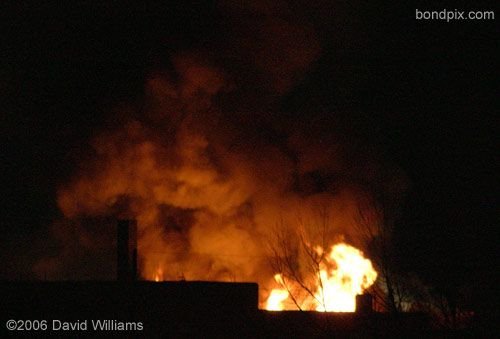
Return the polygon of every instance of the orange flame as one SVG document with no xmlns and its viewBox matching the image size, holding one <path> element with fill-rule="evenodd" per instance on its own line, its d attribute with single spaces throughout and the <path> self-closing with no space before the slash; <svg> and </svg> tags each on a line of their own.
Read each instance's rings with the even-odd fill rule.
<svg viewBox="0 0 500 339">
<path fill-rule="evenodd" d="M 344 243 L 340 243 L 333 246 L 328 254 L 324 257 L 324 261 L 320 262 L 320 268 L 318 277 L 313 277 L 312 281 L 314 281 L 313 295 L 309 295 L 297 305 L 297 297 L 292 303 L 289 291 L 298 289 L 293 281 L 284 281 L 280 274 L 275 275 L 275 281 L 282 286 L 272 290 L 266 302 L 265 310 L 280 310 L 293 309 L 298 306 L 302 309 L 309 310 L 336 312 L 354 312 L 356 308 L 355 298 L 374 283 L 377 277 L 377 273 L 374 269 L 370 260 L 365 258 L 362 252 L 354 247 Z M 323 249 L 319 246 L 314 249 L 320 256 L 323 252 Z"/>
<path fill-rule="evenodd" d="M 163 269 L 160 267 L 158 267 L 156 271 L 154 276 L 154 280 L 155 282 L 159 282 L 164 280 L 163 273 Z"/>
<path fill-rule="evenodd" d="M 270 294 L 267 300 L 266 305 L 266 309 L 272 311 L 276 311 L 283 310 L 283 303 L 289 296 L 289 292 L 285 289 L 273 289 Z M 281 274 L 277 274 L 273 277 L 278 283 L 283 285 L 284 283 Z"/>
</svg>

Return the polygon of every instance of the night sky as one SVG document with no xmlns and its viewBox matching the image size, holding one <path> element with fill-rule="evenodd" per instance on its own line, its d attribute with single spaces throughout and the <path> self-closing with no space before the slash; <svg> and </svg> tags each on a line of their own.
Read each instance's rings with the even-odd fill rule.
<svg viewBox="0 0 500 339">
<path fill-rule="evenodd" d="M 362 1 L 345 3 L 294 1 L 291 6 L 303 19 L 314 24 L 322 52 L 306 74 L 282 100 L 283 116 L 305 114 L 314 105 L 320 106 L 324 116 L 333 115 L 356 133 L 364 135 L 377 145 L 387 159 L 403 169 L 410 183 L 395 235 L 400 264 L 404 269 L 415 271 L 427 281 L 451 293 L 457 293 L 459 286 L 484 286 L 475 295 L 474 304 L 495 290 L 498 235 L 498 52 L 498 20 L 469 22 L 415 21 L 415 9 L 470 8 L 457 3 L 452 6 L 433 2 L 433 7 L 425 7 L 423 3 L 381 6 Z M 198 4 L 189 1 L 174 5 L 124 5 L 110 1 L 97 5 L 51 7 L 47 5 L 11 5 L 0 11 L 0 46 L 1 210 L 0 221 L 2 236 L 0 278 L 5 279 L 31 279 L 31 264 L 50 247 L 49 225 L 60 216 L 55 199 L 56 188 L 72 174 L 97 127 L 112 123 L 107 113 L 123 104 L 140 105 L 144 80 L 150 70 L 167 65 L 170 53 L 178 50 L 216 46 L 229 35 L 224 18 L 214 3 Z M 476 2 L 473 9 L 495 9 L 491 4 Z"/>
</svg>

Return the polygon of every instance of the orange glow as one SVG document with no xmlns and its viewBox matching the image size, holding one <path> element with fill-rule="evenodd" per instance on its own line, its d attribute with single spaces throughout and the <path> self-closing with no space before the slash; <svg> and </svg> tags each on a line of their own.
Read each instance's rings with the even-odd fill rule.
<svg viewBox="0 0 500 339">
<path fill-rule="evenodd" d="M 159 282 L 164 280 L 163 275 L 163 271 L 161 267 L 158 267 L 154 276 L 154 280 L 155 282 Z"/>
<path fill-rule="evenodd" d="M 284 289 L 277 288 L 272 290 L 266 302 L 266 309 L 272 311 L 279 311 L 284 309 L 284 307 L 283 303 L 289 296 L 289 292 L 285 289 Z M 280 274 L 275 274 L 274 278 L 279 284 L 283 285 L 284 283 Z"/>
<path fill-rule="evenodd" d="M 55 225 L 54 230 L 70 249 L 71 241 L 87 249 L 106 245 L 105 239 L 94 238 L 92 229 L 87 229 L 85 218 L 124 218 L 137 220 L 137 252 L 141 279 L 153 281 L 197 280 L 227 282 L 257 282 L 260 288 L 259 307 L 269 309 L 296 309 L 298 304 L 303 309 L 353 311 L 355 296 L 373 283 L 377 275 L 370 263 L 356 248 L 336 243 L 340 236 L 355 242 L 364 238 L 355 225 L 359 220 L 360 208 L 367 214 L 371 212 L 370 195 L 361 185 L 368 178 L 386 178 L 373 170 L 383 166 L 361 166 L 351 180 L 335 180 L 330 188 L 330 181 L 322 178 L 350 177 L 352 170 L 349 145 L 343 145 L 343 138 L 336 140 L 336 133 L 316 134 L 293 123 L 287 123 L 276 131 L 281 137 L 274 139 L 274 119 L 269 120 L 271 135 L 256 130 L 250 122 L 255 120 L 254 103 L 233 112 L 233 107 L 239 107 L 236 95 L 226 96 L 234 85 L 232 79 L 226 83 L 226 74 L 197 57 L 182 53 L 172 60 L 172 72 L 153 73 L 145 80 L 144 103 L 136 113 L 135 105 L 123 107 L 123 124 L 97 132 L 90 142 L 92 148 L 73 176 L 57 190 L 57 203 L 69 226 Z M 303 256 L 292 263 L 309 288 L 309 295 L 295 295 L 300 288 L 289 276 L 269 264 L 274 252 L 265 243 L 290 230 L 290 244 L 303 236 L 314 243 L 323 229 L 322 239 L 331 241 L 322 258 L 321 275 L 318 266 L 305 268 Z M 371 217 L 368 231 L 377 237 L 377 219 Z M 317 179 L 329 188 L 317 191 Z M 77 228 L 82 232 L 77 238 L 68 227 Z M 311 256 L 324 249 L 308 247 Z M 63 270 L 67 265 L 62 264 L 53 270 Z M 49 260 L 46 270 L 52 270 Z M 365 167 L 371 169 L 364 175 Z"/>
<path fill-rule="evenodd" d="M 377 277 L 377 273 L 374 269 L 370 260 L 365 258 L 362 252 L 354 247 L 344 243 L 340 243 L 331 247 L 330 252 L 325 255 L 319 266 L 319 272 L 317 277 L 310 277 L 314 287 L 311 289 L 311 293 L 301 300 L 295 300 L 303 310 L 310 310 L 334 312 L 354 312 L 356 307 L 355 302 L 356 295 L 360 294 L 374 283 Z M 277 310 L 296 309 L 297 305 L 290 300 L 290 294 L 287 290 L 297 290 L 297 283 L 292 280 L 284 281 L 281 275 L 277 274 L 274 279 L 282 286 L 272 290 L 267 300 L 265 309 L 270 310 Z M 319 255 L 323 255 L 323 249 L 319 246 L 314 249 Z"/>
</svg>

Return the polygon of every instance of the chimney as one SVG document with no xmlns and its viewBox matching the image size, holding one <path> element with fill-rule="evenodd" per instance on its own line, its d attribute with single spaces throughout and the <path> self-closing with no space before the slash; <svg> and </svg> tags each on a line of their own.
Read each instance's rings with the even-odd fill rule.
<svg viewBox="0 0 500 339">
<path fill-rule="evenodd" d="M 371 314 L 373 311 L 373 299 L 372 295 L 367 293 L 367 294 L 356 295 L 356 313 L 359 314 Z"/>
<path fill-rule="evenodd" d="M 137 224 L 135 220 L 118 220 L 117 225 L 117 279 L 120 281 L 134 281 L 137 277 Z"/>
</svg>

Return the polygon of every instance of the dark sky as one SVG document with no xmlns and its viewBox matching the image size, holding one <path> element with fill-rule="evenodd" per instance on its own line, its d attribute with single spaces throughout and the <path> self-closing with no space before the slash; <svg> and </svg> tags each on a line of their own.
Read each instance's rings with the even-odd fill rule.
<svg viewBox="0 0 500 339">
<path fill-rule="evenodd" d="M 308 7 L 306 1 L 290 2 L 309 21 L 314 23 L 322 49 L 321 55 L 303 80 L 283 101 L 283 108 L 298 111 L 312 103 L 318 103 L 328 111 L 342 112 L 351 125 L 372 134 L 388 158 L 404 170 L 411 182 L 396 235 L 402 265 L 419 272 L 429 280 L 451 284 L 486 280 L 494 276 L 498 237 L 498 54 L 495 49 L 498 45 L 498 21 L 455 22 L 415 21 L 415 9 L 470 8 L 463 4 L 424 6 L 422 2 L 386 7 L 359 1 L 336 5 L 326 1 Z M 9 279 L 30 276 L 30 260 L 37 256 L 34 244 L 48 235 L 48 226 L 58 215 L 54 191 L 74 170 L 77 159 L 96 127 L 106 123 L 107 112 L 122 102 L 133 103 L 141 99 L 144 76 L 171 51 L 200 46 L 210 46 L 212 42 L 223 40 L 226 33 L 218 23 L 223 19 L 212 2 L 201 5 L 184 1 L 181 5 L 124 5 L 109 1 L 102 5 L 55 7 L 47 5 L 7 5 L 0 15 L 0 40 L 1 218 L 3 268 L 0 277 Z M 491 3 L 474 3 L 474 9 L 495 9 Z"/>
</svg>

